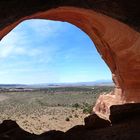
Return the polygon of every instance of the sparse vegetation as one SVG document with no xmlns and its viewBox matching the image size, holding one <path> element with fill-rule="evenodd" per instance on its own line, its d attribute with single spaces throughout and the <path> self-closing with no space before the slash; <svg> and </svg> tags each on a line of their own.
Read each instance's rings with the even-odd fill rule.
<svg viewBox="0 0 140 140">
<path fill-rule="evenodd" d="M 73 116 L 76 118 L 78 118 L 78 115 L 76 114 Z"/>
<path fill-rule="evenodd" d="M 83 113 L 87 114 L 91 114 L 92 112 L 93 106 L 87 103 L 84 103 L 83 108 Z"/>
<path fill-rule="evenodd" d="M 72 107 L 77 108 L 75 109 L 80 108 L 80 105 L 77 103 L 76 103 L 72 105 Z"/>
<path fill-rule="evenodd" d="M 66 121 L 70 121 L 69 117 L 66 117 L 65 121 L 66 119 Z"/>
<path fill-rule="evenodd" d="M 109 92 L 114 88 L 112 87 L 104 87 L 99 86 L 101 87 L 62 87 L 43 89 L 37 89 L 30 91 L 19 91 L 21 92 L 7 90 L 3 92 L 1 90 L 0 95 L 0 121 L 7 119 L 18 120 L 16 121 L 20 120 L 23 128 L 27 128 L 31 132 L 35 132 L 37 133 L 42 132 L 39 128 L 44 127 L 50 130 L 51 125 L 47 124 L 48 125 L 44 125 L 44 122 L 42 122 L 42 120 L 41 116 L 44 116 L 44 121 L 48 122 L 48 121 L 53 123 L 53 128 L 55 127 L 53 122 L 56 122 L 55 123 L 60 121 L 60 119 L 63 120 L 61 123 L 64 121 L 68 121 L 70 123 L 65 123 L 71 127 L 74 119 L 76 124 L 78 120 L 81 124 L 83 119 L 87 114 L 90 114 L 92 110 L 94 103 L 95 105 L 96 100 L 100 94 Z M 34 129 L 30 128 L 31 125 L 29 125 L 29 120 L 34 124 Z M 64 130 L 64 126 L 60 126 L 62 127 L 60 128 Z M 39 127 L 35 127 L 36 125 Z M 48 118 L 45 117 L 47 116 Z"/>
<path fill-rule="evenodd" d="M 72 115 L 70 115 L 69 118 L 72 118 Z"/>
</svg>

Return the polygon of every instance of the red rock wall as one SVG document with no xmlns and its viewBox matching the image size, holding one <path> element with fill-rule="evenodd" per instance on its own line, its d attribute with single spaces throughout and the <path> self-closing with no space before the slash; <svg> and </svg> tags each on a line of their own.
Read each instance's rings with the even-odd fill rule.
<svg viewBox="0 0 140 140">
<path fill-rule="evenodd" d="M 51 9 L 46 11 L 39 11 L 29 15 L 21 17 L 4 27 L 0 31 L 0 38 L 4 37 L 6 34 L 21 22 L 27 19 L 49 19 L 53 20 L 66 21 L 75 25 L 80 28 L 88 34 L 95 44 L 98 51 L 111 70 L 113 79 L 115 83 L 115 91 L 108 95 L 104 95 L 100 96 L 93 110 L 100 116 L 107 119 L 110 113 L 109 109 L 111 105 L 116 104 L 121 104 L 129 102 L 133 103 L 140 102 L 140 47 L 139 49 L 140 43 L 140 33 L 129 26 L 111 17 L 105 15 L 101 13 L 95 12 L 99 10 L 80 8 L 61 6 L 60 7 Z"/>
</svg>

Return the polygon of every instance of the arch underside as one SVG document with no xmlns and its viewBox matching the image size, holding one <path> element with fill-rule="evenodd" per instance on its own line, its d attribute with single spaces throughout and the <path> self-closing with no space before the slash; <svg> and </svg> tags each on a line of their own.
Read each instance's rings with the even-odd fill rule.
<svg viewBox="0 0 140 140">
<path fill-rule="evenodd" d="M 111 105 L 117 104 L 132 103 L 136 103 L 140 102 L 140 47 L 139 49 L 140 43 L 140 34 L 138 31 L 139 23 L 136 27 L 132 22 L 125 24 L 123 18 L 116 15 L 115 14 L 113 19 L 113 13 L 109 15 L 102 6 L 98 8 L 101 4 L 95 1 L 95 7 L 93 1 L 93 7 L 77 6 L 75 2 L 70 2 L 66 4 L 56 3 L 56 6 L 52 0 L 51 6 L 45 9 L 42 5 L 31 12 L 30 8 L 29 10 L 27 5 L 28 12 L 24 14 L 19 14 L 19 16 L 14 15 L 15 13 L 13 12 L 13 16 L 5 18 L 5 21 L 2 17 L 1 23 L 4 23 L 0 27 L 0 37 L 1 39 L 16 26 L 21 22 L 25 20 L 32 19 L 48 19 L 52 20 L 65 21 L 73 24 L 80 28 L 87 33 L 94 43 L 98 51 L 102 57 L 109 67 L 112 73 L 112 77 L 115 84 L 115 88 L 113 92 L 108 95 L 104 95 L 100 96 L 93 110 L 101 117 L 108 119 L 110 113 L 109 109 Z M 19 9 L 19 12 L 24 12 L 21 10 Z M 90 0 L 88 4 L 89 6 Z M 9 19 L 13 18 L 13 20 Z M 8 14 L 11 15 L 11 13 Z"/>
</svg>

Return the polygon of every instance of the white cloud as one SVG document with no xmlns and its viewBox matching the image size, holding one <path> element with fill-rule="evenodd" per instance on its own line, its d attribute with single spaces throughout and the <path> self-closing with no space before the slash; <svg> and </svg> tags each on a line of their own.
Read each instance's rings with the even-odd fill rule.
<svg viewBox="0 0 140 140">
<path fill-rule="evenodd" d="M 65 31 L 65 27 L 64 24 L 60 23 L 56 24 L 55 22 L 45 22 L 42 20 L 32 20 L 24 23 L 22 23 L 15 29 L 6 36 L 4 37 L 0 43 L 0 63 L 1 61 L 0 73 L 1 81 L 4 82 L 11 82 L 17 81 L 22 83 L 27 81 L 29 82 L 30 80 L 36 82 L 52 82 L 59 81 L 58 71 L 54 70 L 54 72 L 50 65 L 50 68 L 47 64 L 53 61 L 58 61 L 56 60 L 55 59 L 57 53 L 62 52 L 62 49 L 54 42 L 50 43 L 43 41 L 49 39 L 50 39 L 55 36 L 56 37 L 64 31 Z"/>
<path fill-rule="evenodd" d="M 61 22 L 53 21 L 46 22 L 48 21 L 46 20 L 39 19 L 41 20 L 36 19 L 34 20 L 28 20 L 27 19 L 26 24 L 30 30 L 34 31 L 33 32 L 41 37 L 45 37 L 46 38 L 54 36 L 56 36 L 66 29 L 63 23 Z M 57 22 L 57 24 L 55 23 Z"/>
<path fill-rule="evenodd" d="M 58 47 L 56 46 L 48 46 L 46 43 L 46 46 L 41 46 L 41 44 L 37 44 L 35 39 L 31 37 L 30 32 L 27 32 L 28 29 L 31 30 L 33 30 L 34 34 L 35 35 L 39 36 L 41 40 L 41 37 L 51 37 L 53 34 L 54 36 L 59 33 L 58 31 L 62 26 L 62 24 L 56 24 L 53 22 L 44 22 L 44 20 L 31 20 L 23 23 L 16 28 L 12 31 L 6 36 L 4 37 L 0 43 L 0 59 L 2 59 L 13 56 L 22 55 L 33 57 L 40 56 L 44 54 L 45 54 L 46 58 L 46 61 L 50 61 L 52 59 L 53 55 L 57 50 L 58 52 Z M 28 24 L 24 26 L 22 24 Z M 37 46 L 32 46 L 35 45 Z M 27 29 L 25 29 L 26 27 Z"/>
<path fill-rule="evenodd" d="M 23 41 L 25 36 L 21 33 L 23 32 L 13 31 L 11 32 L 1 40 L 0 45 L 0 58 L 5 58 L 11 55 L 20 54 L 24 52 L 25 52 L 25 48 L 18 47 L 18 44 L 21 44 L 18 42 L 20 42 L 22 38 Z"/>
</svg>

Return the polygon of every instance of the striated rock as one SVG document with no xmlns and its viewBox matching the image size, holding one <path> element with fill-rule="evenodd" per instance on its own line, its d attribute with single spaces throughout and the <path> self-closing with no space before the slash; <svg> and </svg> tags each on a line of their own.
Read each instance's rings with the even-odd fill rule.
<svg viewBox="0 0 140 140">
<path fill-rule="evenodd" d="M 96 102 L 95 106 L 94 106 L 93 110 L 97 115 L 106 120 L 109 120 L 109 116 L 111 115 L 110 107 L 115 104 L 116 105 L 124 104 L 124 103 L 121 99 L 119 95 L 121 92 L 116 94 L 116 92 L 111 92 L 110 94 L 104 95 L 100 95 Z"/>
</svg>

